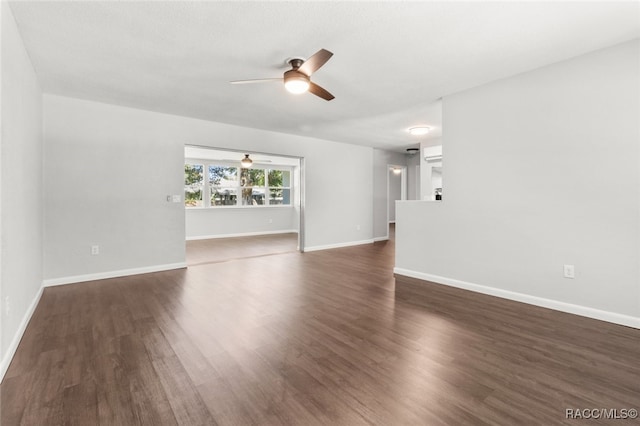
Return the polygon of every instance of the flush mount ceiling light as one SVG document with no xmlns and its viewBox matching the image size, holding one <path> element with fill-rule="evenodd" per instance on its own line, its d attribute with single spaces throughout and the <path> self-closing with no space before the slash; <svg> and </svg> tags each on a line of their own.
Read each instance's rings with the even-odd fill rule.
<svg viewBox="0 0 640 426">
<path fill-rule="evenodd" d="M 397 175 L 400 174 L 401 174 L 402 170 L 401 168 L 392 167 L 391 169 L 393 173 Z"/>
<path fill-rule="evenodd" d="M 411 135 L 418 136 L 425 135 L 430 132 L 430 128 L 425 126 L 417 126 L 415 127 L 409 128 L 408 130 Z"/>
<path fill-rule="evenodd" d="M 406 150 L 408 155 L 414 155 L 418 153 L 419 152 L 419 148 L 407 148 Z"/>
<path fill-rule="evenodd" d="M 245 154 L 245 157 L 241 160 L 241 164 L 242 168 L 250 168 L 252 165 L 253 161 L 249 158 L 249 154 Z"/>
</svg>

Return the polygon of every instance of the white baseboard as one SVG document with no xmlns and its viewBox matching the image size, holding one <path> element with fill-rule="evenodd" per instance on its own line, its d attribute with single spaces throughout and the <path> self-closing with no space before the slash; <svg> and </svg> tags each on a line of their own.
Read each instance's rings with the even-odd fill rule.
<svg viewBox="0 0 640 426">
<path fill-rule="evenodd" d="M 186 237 L 186 241 L 200 240 L 211 239 L 240 237 L 253 236 L 268 235 L 290 233 L 298 233 L 298 230 L 292 229 L 288 230 L 265 231 L 257 232 L 238 233 L 226 234 L 218 234 L 212 235 L 196 236 Z"/>
<path fill-rule="evenodd" d="M 375 237 L 373 240 L 374 242 L 385 241 L 389 240 L 389 236 L 383 236 L 381 237 Z"/>
<path fill-rule="evenodd" d="M 185 268 L 188 266 L 185 262 L 170 264 L 156 265 L 145 267 L 103 272 L 98 273 L 72 276 L 43 280 L 43 286 L 47 287 L 82 282 L 127 276 L 141 274 Z"/>
<path fill-rule="evenodd" d="M 20 342 L 32 316 L 37 306 L 43 292 L 43 287 L 41 286 L 32 302 L 25 313 L 17 331 L 16 332 L 0 363 L 0 383 L 2 382 Z"/>
<path fill-rule="evenodd" d="M 419 279 L 471 291 L 529 304 L 599 320 L 605 321 L 638 329 L 640 329 L 640 318 L 631 316 L 568 303 L 510 291 L 481 285 L 440 276 L 395 267 L 394 273 L 400 275 Z"/>
<path fill-rule="evenodd" d="M 304 252 L 308 252 L 324 250 L 338 248 L 367 244 L 371 244 L 375 241 L 372 239 L 368 239 L 366 240 L 354 241 L 327 245 L 313 246 L 304 248 Z"/>
</svg>

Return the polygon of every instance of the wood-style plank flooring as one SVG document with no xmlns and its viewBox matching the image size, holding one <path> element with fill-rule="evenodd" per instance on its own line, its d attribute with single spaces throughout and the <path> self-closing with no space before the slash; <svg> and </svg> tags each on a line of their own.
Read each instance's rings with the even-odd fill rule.
<svg viewBox="0 0 640 426">
<path fill-rule="evenodd" d="M 298 233 L 282 233 L 284 234 L 265 235 L 215 239 L 195 240 L 186 242 L 186 261 L 189 266 L 195 266 L 207 263 L 216 263 L 245 258 L 287 253 L 298 251 Z"/>
<path fill-rule="evenodd" d="M 468 425 L 638 424 L 638 420 L 565 420 L 566 408 L 640 408 L 640 330 L 628 328 L 393 275 L 393 240 L 369 245 L 301 254 L 294 251 L 208 263 L 201 260 L 187 269 L 46 288 L 1 387 L 1 426 L 20 425 Z"/>
</svg>

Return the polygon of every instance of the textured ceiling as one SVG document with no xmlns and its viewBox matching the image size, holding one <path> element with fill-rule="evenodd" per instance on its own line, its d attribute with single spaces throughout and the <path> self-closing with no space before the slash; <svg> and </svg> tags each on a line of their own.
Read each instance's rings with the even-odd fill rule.
<svg viewBox="0 0 640 426">
<path fill-rule="evenodd" d="M 443 96 L 640 36 L 640 2 L 625 2 L 197 2 L 38 2 L 16 1 L 10 3 L 20 31 L 45 92 L 246 126 L 401 151 L 418 141 L 405 131 L 411 125 L 426 124 L 433 128 L 430 138 L 441 134 L 441 112 L 438 100 Z M 322 47 L 335 53 L 333 57 L 312 79 L 337 97 L 329 103 L 309 94 L 292 96 L 278 83 L 230 85 L 231 80 L 282 76 L 285 58 L 297 56 L 308 57 Z"/>
<path fill-rule="evenodd" d="M 228 162 L 239 163 L 245 154 L 249 154 L 252 161 L 256 164 L 266 164 L 290 166 L 296 166 L 300 164 L 299 158 L 278 156 L 258 153 L 253 153 L 241 151 L 234 151 L 217 149 L 213 149 L 195 146 L 185 146 L 185 158 L 193 159 L 208 160 L 226 161 Z"/>
</svg>

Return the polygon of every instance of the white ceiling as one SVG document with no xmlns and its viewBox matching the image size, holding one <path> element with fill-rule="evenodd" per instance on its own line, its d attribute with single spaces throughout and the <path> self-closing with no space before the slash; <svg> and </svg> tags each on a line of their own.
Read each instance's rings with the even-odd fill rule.
<svg viewBox="0 0 640 426">
<path fill-rule="evenodd" d="M 278 166 L 299 166 L 300 162 L 299 158 L 278 156 L 259 153 L 245 152 L 215 149 L 193 146 L 185 146 L 185 158 L 204 160 L 212 160 L 239 164 L 240 160 L 244 158 L 244 154 L 249 154 L 254 164 L 258 164 Z"/>
<path fill-rule="evenodd" d="M 635 38 L 640 36 L 640 3 L 636 1 L 618 2 L 290 2 L 183 2 L 96 2 L 37 2 L 15 1 L 10 4 L 35 69 L 45 92 L 263 129 L 402 151 L 419 141 L 405 131 L 415 124 L 426 124 L 434 130 L 428 137 L 440 136 L 442 122 L 439 98 L 462 90 Z M 333 57 L 312 79 L 337 97 L 328 102 L 309 94 L 291 95 L 278 83 L 230 85 L 231 80 L 281 76 L 286 69 L 284 59 L 295 56 L 308 57 L 322 47 L 335 53 Z"/>
</svg>

